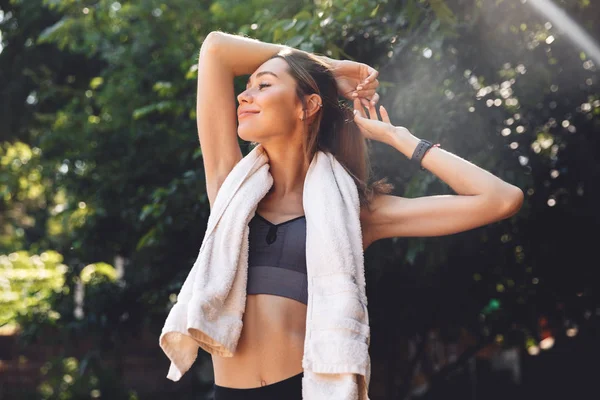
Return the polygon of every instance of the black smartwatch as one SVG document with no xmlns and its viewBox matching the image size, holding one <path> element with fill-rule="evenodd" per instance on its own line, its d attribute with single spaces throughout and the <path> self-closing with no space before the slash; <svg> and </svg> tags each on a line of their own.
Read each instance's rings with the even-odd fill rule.
<svg viewBox="0 0 600 400">
<path fill-rule="evenodd" d="M 433 143 L 429 141 L 423 139 L 422 138 L 416 147 L 412 155 L 410 160 L 414 163 L 420 166 L 421 166 L 421 163 L 422 159 L 427 152 L 427 151 L 433 147 Z M 425 169 L 422 166 L 421 169 Z"/>
</svg>

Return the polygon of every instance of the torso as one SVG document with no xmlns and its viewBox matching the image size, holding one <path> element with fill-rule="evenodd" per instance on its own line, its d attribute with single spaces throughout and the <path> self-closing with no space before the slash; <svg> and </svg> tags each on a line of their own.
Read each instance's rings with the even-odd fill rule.
<svg viewBox="0 0 600 400">
<path fill-rule="evenodd" d="M 253 388 L 275 383 L 298 374 L 303 370 L 302 366 L 307 306 L 297 301 L 283 297 L 264 294 L 247 295 L 246 307 L 243 319 L 243 327 L 234 356 L 229 358 L 212 355 L 215 380 L 216 385 L 234 388 Z"/>
<path fill-rule="evenodd" d="M 233 357 L 212 356 L 215 384 L 221 386 L 233 388 L 253 388 L 272 384 L 303 372 L 302 363 L 306 323 L 307 306 L 299 301 L 284 297 L 265 294 L 248 294 L 247 298 L 242 331 Z M 258 206 L 257 213 L 276 224 L 304 215 L 300 202 L 300 207 L 276 211 L 263 201 Z M 365 238 L 363 247 L 369 246 Z M 361 211 L 361 223 L 363 214 Z"/>
</svg>

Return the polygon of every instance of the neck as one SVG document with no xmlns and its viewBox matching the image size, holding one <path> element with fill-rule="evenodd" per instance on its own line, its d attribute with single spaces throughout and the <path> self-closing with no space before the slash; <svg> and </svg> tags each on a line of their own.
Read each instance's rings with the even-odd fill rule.
<svg viewBox="0 0 600 400">
<path fill-rule="evenodd" d="M 295 146 L 288 143 L 283 143 L 280 145 L 270 143 L 266 146 L 263 146 L 268 157 L 269 157 L 270 173 L 273 178 L 273 185 L 267 195 L 271 200 L 275 200 L 288 198 L 292 196 L 302 195 L 305 178 L 309 165 L 305 163 L 303 151 L 301 146 Z"/>
</svg>

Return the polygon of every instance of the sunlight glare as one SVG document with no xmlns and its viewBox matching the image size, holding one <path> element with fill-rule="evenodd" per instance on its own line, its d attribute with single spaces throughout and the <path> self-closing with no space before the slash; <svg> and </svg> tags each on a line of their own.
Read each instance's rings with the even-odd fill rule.
<svg viewBox="0 0 600 400">
<path fill-rule="evenodd" d="M 531 0 L 526 3 L 531 5 L 541 14 L 548 18 L 554 26 L 564 31 L 569 38 L 596 62 L 596 64 L 600 64 L 600 49 L 594 40 L 571 18 L 566 13 L 566 12 L 557 6 L 550 0 Z"/>
</svg>

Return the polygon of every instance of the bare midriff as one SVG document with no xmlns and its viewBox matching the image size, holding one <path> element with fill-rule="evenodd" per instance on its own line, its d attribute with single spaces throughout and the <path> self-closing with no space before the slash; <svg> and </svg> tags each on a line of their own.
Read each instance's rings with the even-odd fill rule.
<svg viewBox="0 0 600 400">
<path fill-rule="evenodd" d="M 247 295 L 246 307 L 243 319 L 243 328 L 233 357 L 212 356 L 215 384 L 219 386 L 234 388 L 254 388 L 272 384 L 294 376 L 302 372 L 302 361 L 304 350 L 304 341 L 306 329 L 306 318 L 307 306 L 299 301 L 284 297 L 264 294 Z"/>
</svg>

